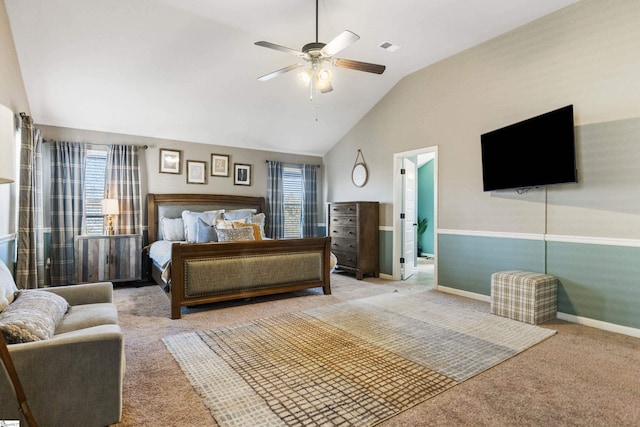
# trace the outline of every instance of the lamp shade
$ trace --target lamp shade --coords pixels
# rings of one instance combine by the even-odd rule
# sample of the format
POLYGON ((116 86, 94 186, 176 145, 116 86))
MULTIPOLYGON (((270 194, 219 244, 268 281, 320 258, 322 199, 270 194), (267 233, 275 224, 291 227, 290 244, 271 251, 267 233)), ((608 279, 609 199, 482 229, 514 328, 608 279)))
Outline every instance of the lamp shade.
POLYGON ((117 215, 119 212, 119 204, 117 199, 103 199, 101 202, 102 214, 105 215, 117 215))
POLYGON ((15 179, 15 164, 16 160, 15 153, 15 149, 16 145, 15 140, 14 114, 11 110, 0 104, 0 151, 2 154, 0 157, 0 184, 5 183, 12 183, 15 179))

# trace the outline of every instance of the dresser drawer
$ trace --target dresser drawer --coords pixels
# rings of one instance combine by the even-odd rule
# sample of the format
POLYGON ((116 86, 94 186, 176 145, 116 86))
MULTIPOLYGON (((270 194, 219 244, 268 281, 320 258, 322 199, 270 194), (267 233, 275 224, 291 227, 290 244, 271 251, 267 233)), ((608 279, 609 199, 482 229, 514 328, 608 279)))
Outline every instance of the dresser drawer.
POLYGON ((357 211, 357 209, 356 204, 332 204, 330 207, 330 214, 331 216, 336 215, 355 215, 357 211))
POLYGON ((355 216, 349 215, 345 215, 347 216, 335 216, 331 218, 330 222, 330 226, 357 226, 357 219, 355 216))
POLYGON ((346 267, 357 268, 357 257, 355 253, 343 252, 335 251, 337 252, 332 252, 336 255, 337 261, 337 265, 346 267))
POLYGON ((356 238, 357 234, 357 227, 351 227, 331 226, 329 235, 333 238, 356 238))
POLYGON ((335 251, 344 252, 351 252, 355 253, 357 250, 357 243, 355 239, 343 238, 332 238, 331 243, 331 250, 335 252, 335 251))

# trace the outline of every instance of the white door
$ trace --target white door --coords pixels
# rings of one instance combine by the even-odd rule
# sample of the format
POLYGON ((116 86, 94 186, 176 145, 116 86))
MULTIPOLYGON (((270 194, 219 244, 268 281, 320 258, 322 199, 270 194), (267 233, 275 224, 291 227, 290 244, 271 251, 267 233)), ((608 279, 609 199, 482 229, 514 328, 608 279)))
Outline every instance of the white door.
POLYGON ((403 179, 403 210, 404 214, 403 229, 403 251, 404 264, 402 280, 406 280, 413 275, 415 267, 416 223, 417 189, 416 176, 416 164, 408 158, 403 158, 403 165, 404 172, 403 179))

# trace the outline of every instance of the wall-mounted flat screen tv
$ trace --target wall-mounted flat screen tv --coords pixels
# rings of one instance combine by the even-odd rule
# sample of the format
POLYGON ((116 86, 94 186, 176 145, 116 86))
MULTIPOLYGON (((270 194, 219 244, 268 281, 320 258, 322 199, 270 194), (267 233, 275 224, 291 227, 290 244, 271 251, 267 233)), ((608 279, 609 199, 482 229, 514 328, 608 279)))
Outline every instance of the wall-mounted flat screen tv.
POLYGON ((577 182, 574 129, 573 104, 502 128, 481 135, 482 165, 484 191, 489 191, 503 189, 524 188, 571 182, 577 182))

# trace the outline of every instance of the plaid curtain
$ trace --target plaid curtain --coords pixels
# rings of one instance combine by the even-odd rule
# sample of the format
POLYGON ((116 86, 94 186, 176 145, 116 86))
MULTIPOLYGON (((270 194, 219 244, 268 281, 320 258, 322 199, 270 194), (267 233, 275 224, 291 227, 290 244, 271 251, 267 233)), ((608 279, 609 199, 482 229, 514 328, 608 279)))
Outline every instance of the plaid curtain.
POLYGON ((318 208, 317 199, 317 165, 311 165, 301 164, 302 186, 303 191, 302 196, 302 237, 317 237, 318 208))
POLYGON ((51 191, 51 282, 52 286, 65 285, 75 283, 74 264, 74 238, 81 234, 83 214, 84 184, 86 148, 85 144, 51 141, 51 166, 52 170, 51 191))
POLYGON ((138 147, 125 145, 110 145, 107 160, 105 186, 105 198, 117 199, 119 203, 119 214, 113 217, 114 234, 141 234, 142 230, 141 217, 140 181, 139 170, 138 147))
POLYGON ((19 188, 18 243, 17 248, 16 281, 17 286, 22 289, 32 289, 44 286, 44 258, 42 176, 42 138, 39 130, 34 128, 31 116, 22 116, 21 125, 20 169, 19 188))
POLYGON ((267 161, 267 186, 266 203, 268 211, 266 219, 266 229, 265 233, 270 237, 276 239, 284 237, 283 181, 283 162, 267 161))

